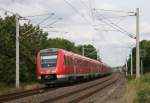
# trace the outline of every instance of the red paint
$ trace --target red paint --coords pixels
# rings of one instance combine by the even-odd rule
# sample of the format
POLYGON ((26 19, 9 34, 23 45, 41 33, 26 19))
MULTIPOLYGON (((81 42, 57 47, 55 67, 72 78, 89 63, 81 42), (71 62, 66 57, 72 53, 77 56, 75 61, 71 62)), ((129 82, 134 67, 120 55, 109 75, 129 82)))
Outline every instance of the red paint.
POLYGON ((59 48, 57 61, 56 68, 55 70, 49 70, 51 69, 46 70, 42 70, 41 68, 40 57, 40 51, 38 52, 37 59, 37 76, 49 74, 67 75, 70 74, 68 75, 73 75, 74 73, 77 74, 87 74, 94 73, 92 74, 97 73, 106 73, 110 71, 110 70, 106 65, 101 62, 99 62, 95 60, 90 59, 74 53, 66 51, 62 49, 60 49, 59 48), (66 62, 68 62, 70 63, 64 64, 64 58, 66 58, 66 62))

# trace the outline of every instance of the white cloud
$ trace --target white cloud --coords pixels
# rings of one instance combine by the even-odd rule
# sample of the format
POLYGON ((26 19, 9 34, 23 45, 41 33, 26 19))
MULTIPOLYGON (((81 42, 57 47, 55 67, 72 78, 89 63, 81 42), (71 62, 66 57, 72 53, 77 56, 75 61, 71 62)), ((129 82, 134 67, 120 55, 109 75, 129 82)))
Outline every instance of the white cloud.
POLYGON ((141 27, 140 31, 141 29, 141 33, 150 33, 150 23, 146 22, 142 22, 140 26, 141 27))
MULTIPOLYGON (((48 30, 57 31, 59 32, 49 32, 49 37, 60 37, 68 39, 75 42, 77 44, 88 44, 86 43, 94 44, 99 50, 100 48, 100 53, 102 54, 102 58, 106 63, 112 65, 110 66, 120 65, 124 64, 126 58, 129 53, 129 49, 122 49, 125 47, 131 46, 135 45, 135 40, 131 39, 127 36, 124 34, 116 32, 105 32, 101 30, 106 29, 112 29, 105 26, 92 26, 102 23, 97 21, 93 22, 90 16, 89 9, 90 9, 89 0, 82 0, 83 2, 79 0, 66 0, 76 9, 74 9, 64 2, 64 0, 44 0, 46 1, 40 0, 0 0, 1 3, 0 6, 6 9, 10 10, 14 12, 17 12, 23 16, 25 16, 32 15, 55 12, 55 16, 54 16, 43 24, 48 24, 60 17, 63 18, 62 20, 51 26, 56 27, 48 30), (98 32, 94 30, 94 28, 98 28, 98 32), (64 32, 68 32, 69 33, 64 33, 64 32), (119 48, 115 47, 120 47, 120 50, 119 48), (87 7, 84 6, 86 5, 87 7)), ((140 0, 132 0, 132 4, 129 4, 130 0, 119 1, 121 0, 91 0, 92 4, 91 3, 92 8, 102 9, 111 10, 109 9, 116 10, 124 8, 125 11, 130 10, 137 7, 138 6, 142 7, 142 18, 140 26, 141 28, 140 32, 141 32, 141 39, 150 38, 150 25, 149 14, 147 14, 149 6, 149 3, 144 3, 144 1, 140 0), (146 19, 145 16, 149 16, 146 19)), ((123 21, 121 20, 118 25, 128 31, 135 34, 135 19, 134 17, 130 19, 128 18, 123 21)), ((110 13, 102 12, 103 11, 99 12, 108 17, 121 15, 108 12, 110 13)), ((37 23, 46 17, 42 17, 40 18, 34 18, 33 17, 32 22, 37 23)), ((115 19, 117 20, 111 20, 116 23, 121 19, 115 19)), ((0 14, 2 14, 1 11, 0 14)))
POLYGON ((107 3, 96 3, 95 6, 97 9, 102 9, 111 10, 115 10, 117 8, 115 7, 111 4, 107 3))

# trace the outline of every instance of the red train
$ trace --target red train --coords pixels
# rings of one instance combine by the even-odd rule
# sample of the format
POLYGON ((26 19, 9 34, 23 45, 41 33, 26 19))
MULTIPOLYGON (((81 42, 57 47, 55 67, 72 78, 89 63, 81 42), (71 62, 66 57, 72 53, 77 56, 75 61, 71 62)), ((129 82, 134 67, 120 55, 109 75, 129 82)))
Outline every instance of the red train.
POLYGON ((111 71, 112 70, 101 62, 94 60, 91 59, 74 53, 66 51, 66 50, 54 48, 47 48, 49 49, 44 49, 39 51, 37 55, 37 74, 38 78, 42 83, 47 84, 55 82, 70 81, 72 81, 80 78, 81 79, 85 79, 83 78, 89 79, 87 78, 97 77, 102 75, 109 74, 111 71))

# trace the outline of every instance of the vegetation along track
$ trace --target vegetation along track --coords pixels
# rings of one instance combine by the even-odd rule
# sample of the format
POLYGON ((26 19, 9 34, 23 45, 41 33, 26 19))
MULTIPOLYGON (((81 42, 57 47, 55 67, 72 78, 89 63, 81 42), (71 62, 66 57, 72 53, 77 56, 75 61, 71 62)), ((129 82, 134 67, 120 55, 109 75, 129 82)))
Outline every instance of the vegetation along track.
POLYGON ((44 88, 39 88, 31 90, 24 91, 20 92, 12 93, 4 95, 1 95, 0 98, 0 103, 6 102, 9 101, 16 99, 17 99, 29 96, 41 93, 49 92, 48 91, 57 89, 58 87, 51 88, 43 87, 44 88))
POLYGON ((108 86, 113 84, 113 83, 117 81, 118 77, 119 76, 114 75, 112 76, 107 77, 109 78, 104 78, 104 79, 96 83, 90 85, 83 88, 80 88, 76 90, 66 93, 62 95, 57 96, 53 98, 50 98, 46 100, 41 102, 42 103, 60 103, 58 102, 63 103, 77 103, 87 98, 97 92, 103 89, 108 86), (94 89, 92 90, 89 89, 94 89), (78 96, 75 96, 76 95, 78 96))

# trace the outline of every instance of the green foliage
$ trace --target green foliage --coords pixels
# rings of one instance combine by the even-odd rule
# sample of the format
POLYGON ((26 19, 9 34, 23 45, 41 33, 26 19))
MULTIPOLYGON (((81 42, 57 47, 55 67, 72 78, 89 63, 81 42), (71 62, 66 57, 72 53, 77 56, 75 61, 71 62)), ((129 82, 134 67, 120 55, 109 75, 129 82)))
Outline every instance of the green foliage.
POLYGON ((150 103, 150 78, 148 77, 143 77, 140 81, 139 85, 137 89, 138 89, 137 94, 138 98, 137 96, 137 102, 140 103, 150 103))
MULTIPOLYGON (((20 65, 20 78, 21 82, 26 82, 35 80, 36 76, 36 56, 38 49, 38 48, 42 47, 42 43, 44 43, 47 39, 47 33, 43 33, 42 30, 39 29, 39 27, 34 27, 30 24, 25 24, 22 26, 20 26, 20 65), (28 32, 27 34, 23 35, 24 32, 29 30, 31 28, 35 28, 28 32), (37 30, 39 30, 39 32, 36 32, 31 35, 28 36, 28 34, 37 30)), ((0 54, 0 82, 8 83, 10 84, 15 82, 15 63, 16 57, 15 59, 16 46, 16 42, 15 32, 16 34, 15 16, 10 16, 12 17, 7 17, 3 19, 0 19, 0 49, 1 47, 0 54)))
MULTIPOLYGON (((145 52, 140 52, 141 58, 139 59, 142 59, 143 63, 143 71, 144 73, 149 72, 150 72, 150 41, 146 40, 144 40, 140 42, 140 51, 144 51, 145 52)), ((136 50, 135 46, 132 50, 133 56, 133 70, 135 74, 136 62, 136 50)), ((128 62, 129 72, 130 70, 130 62, 131 58, 129 58, 128 62)))
POLYGON ((74 51, 75 47, 74 43, 69 41, 69 40, 58 38, 53 39, 49 38, 47 41, 46 46, 45 44, 45 48, 60 48, 65 49, 69 51, 74 51))
MULTIPOLYGON (((48 39, 47 37, 48 33, 43 32, 38 26, 34 26, 31 24, 23 24, 25 25, 20 25, 20 39, 19 37, 20 43, 20 81, 23 82, 27 82, 36 81, 36 56, 39 49, 48 48, 60 48, 80 54, 81 54, 82 50, 82 48, 81 50, 82 45, 79 46, 74 46, 76 45, 72 42, 68 40, 59 38, 52 39, 50 38, 48 39)), ((15 71, 16 65, 15 67, 16 56, 15 58, 16 52, 16 31, 15 16, 9 16, 5 18, 4 19, 0 18, 0 79, 1 77, 0 82, 7 84, 11 84, 15 83, 15 71)), ((85 55, 87 55, 94 50, 96 50, 94 46, 90 45, 83 45, 83 46, 87 48, 93 48, 89 50, 85 50, 85 55)), ((89 55, 88 57, 96 59, 97 55, 96 57, 96 52, 95 55, 89 55)))
POLYGON ((90 45, 80 45, 75 48, 77 48, 76 53, 77 53, 81 55, 82 55, 82 50, 84 46, 84 56, 91 58, 96 60, 97 58, 97 53, 96 49, 93 45, 89 44, 90 45))
POLYGON ((150 90, 140 90, 138 93, 138 97, 139 97, 137 101, 139 102, 137 103, 150 103, 150 90))
POLYGON ((145 83, 149 85, 150 85, 150 77, 142 77, 140 81, 142 82, 140 83, 145 83))

